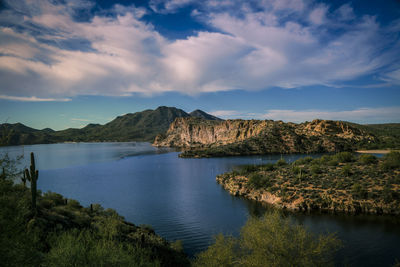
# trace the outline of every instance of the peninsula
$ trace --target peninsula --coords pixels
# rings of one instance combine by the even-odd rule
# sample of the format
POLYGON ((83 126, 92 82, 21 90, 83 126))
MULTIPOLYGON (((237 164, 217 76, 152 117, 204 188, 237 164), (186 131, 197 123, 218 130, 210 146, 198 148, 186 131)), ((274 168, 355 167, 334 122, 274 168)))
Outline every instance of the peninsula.
POLYGON ((348 213, 385 214, 400 215, 400 152, 390 152, 380 159, 372 155, 365 154, 358 157, 349 152, 342 152, 334 155, 325 155, 320 158, 305 157, 289 164, 282 159, 273 164, 269 164, 257 166, 244 166, 239 170, 218 175, 216 179, 221 185, 233 195, 242 197, 273 205, 280 208, 296 211, 318 211, 338 213, 348 213))

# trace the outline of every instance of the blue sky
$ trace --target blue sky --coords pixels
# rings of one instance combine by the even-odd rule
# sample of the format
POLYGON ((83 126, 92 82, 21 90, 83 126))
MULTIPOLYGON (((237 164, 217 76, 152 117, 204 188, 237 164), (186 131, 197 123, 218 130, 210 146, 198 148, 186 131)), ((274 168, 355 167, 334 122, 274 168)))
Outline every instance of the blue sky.
POLYGON ((0 3, 0 122, 20 122, 38 129, 49 127, 57 130, 72 127, 81 127, 89 123, 105 123, 122 114, 155 108, 161 105, 174 106, 189 112, 198 108, 223 118, 269 119, 300 122, 316 118, 344 120, 362 123, 400 122, 400 2, 395 0, 377 1, 350 1, 276 0, 243 1, 211 0, 200 1, 186 0, 114 1, 63 0, 7 0, 0 3))

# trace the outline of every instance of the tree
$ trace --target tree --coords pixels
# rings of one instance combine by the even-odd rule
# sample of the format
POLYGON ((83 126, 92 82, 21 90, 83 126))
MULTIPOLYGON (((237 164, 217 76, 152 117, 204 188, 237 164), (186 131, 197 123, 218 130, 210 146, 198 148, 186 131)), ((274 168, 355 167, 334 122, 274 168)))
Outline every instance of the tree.
POLYGON ((275 212, 264 215, 262 218, 250 218, 246 224, 242 229, 239 238, 229 237, 225 237, 221 235, 217 236, 216 243, 197 256, 194 262, 194 266, 310 266, 333 265, 333 255, 340 246, 340 242, 334 235, 324 235, 316 236, 307 231, 303 226, 293 223, 290 219, 283 217, 279 212, 275 212))

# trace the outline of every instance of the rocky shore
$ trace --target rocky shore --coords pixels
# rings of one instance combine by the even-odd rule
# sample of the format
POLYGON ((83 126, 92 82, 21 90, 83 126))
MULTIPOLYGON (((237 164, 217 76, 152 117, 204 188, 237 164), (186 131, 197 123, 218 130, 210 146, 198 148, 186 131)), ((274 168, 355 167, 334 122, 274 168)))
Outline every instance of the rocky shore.
POLYGON ((270 204, 279 208, 304 212, 313 211, 339 213, 364 214, 383 214, 400 215, 400 209, 400 153, 392 152, 382 159, 378 159, 371 155, 364 155, 357 158, 350 153, 341 153, 331 156, 325 156, 319 159, 303 158, 291 164, 286 164, 282 159, 278 163, 258 166, 246 166, 239 170, 217 176, 217 182, 233 195, 243 197, 261 202, 270 204))

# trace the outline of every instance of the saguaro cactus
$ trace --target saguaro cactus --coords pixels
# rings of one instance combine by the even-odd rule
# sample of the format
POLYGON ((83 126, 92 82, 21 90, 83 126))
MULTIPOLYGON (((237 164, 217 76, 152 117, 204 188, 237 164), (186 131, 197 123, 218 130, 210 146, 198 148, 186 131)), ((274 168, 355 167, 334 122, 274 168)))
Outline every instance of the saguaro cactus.
POLYGON ((26 174, 27 173, 23 172, 23 177, 21 179, 22 182, 24 187, 26 186, 26 180, 27 182, 26 174))
POLYGON ((6 179, 6 174, 4 166, 2 169, 2 174, 0 174, 0 178, 2 179, 6 179))
POLYGON ((32 204, 32 210, 35 215, 36 213, 36 202, 37 188, 38 170, 35 169, 35 165, 34 154, 35 153, 31 152, 31 161, 30 170, 26 169, 25 168, 25 173, 26 177, 30 183, 31 184, 32 204))

